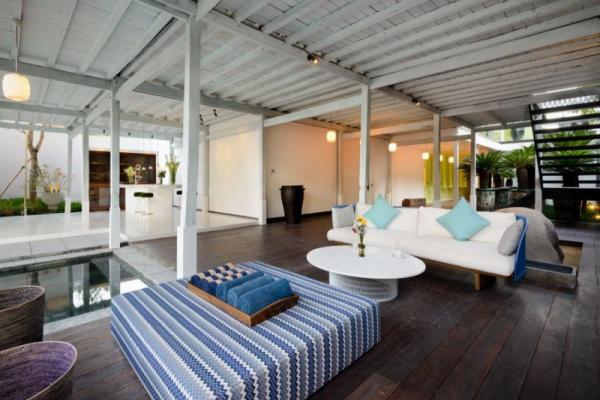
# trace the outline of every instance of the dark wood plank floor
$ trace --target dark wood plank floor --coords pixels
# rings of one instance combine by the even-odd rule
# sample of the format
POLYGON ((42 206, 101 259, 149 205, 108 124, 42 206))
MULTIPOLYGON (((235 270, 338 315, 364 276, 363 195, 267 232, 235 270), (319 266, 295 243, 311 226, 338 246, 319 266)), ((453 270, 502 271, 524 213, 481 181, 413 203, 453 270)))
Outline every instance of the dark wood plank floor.
MULTIPOLYGON (((559 231, 561 238, 584 242, 578 290, 574 291, 553 290, 528 283, 515 284, 502 282, 483 292, 474 292, 468 275, 430 268, 423 276, 400 282, 400 295, 396 300, 382 305, 383 341, 316 394, 314 399, 497 399, 600 399, 600 230, 563 229, 559 231)), ((309 218, 300 226, 287 226, 282 223, 198 235, 198 262, 203 269, 225 261, 261 260, 321 280, 326 280, 326 274, 310 266, 304 256, 311 249, 327 244, 325 234, 330 224, 328 217, 309 218)), ((80 352, 74 378, 74 399, 131 399, 146 398, 146 393, 109 333, 109 319, 104 319, 53 335, 48 339, 65 340, 75 344, 80 352)), ((173 238, 136 244, 144 252, 175 265, 176 243, 173 238)))

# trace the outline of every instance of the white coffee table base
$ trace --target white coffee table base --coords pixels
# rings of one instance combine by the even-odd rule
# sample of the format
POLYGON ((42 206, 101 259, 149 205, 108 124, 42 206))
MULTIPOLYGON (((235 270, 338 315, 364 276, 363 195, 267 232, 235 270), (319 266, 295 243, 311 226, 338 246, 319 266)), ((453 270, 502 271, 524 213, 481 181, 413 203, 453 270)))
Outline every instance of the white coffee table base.
POLYGON ((353 277, 330 272, 329 273, 329 284, 373 299, 379 302, 384 302, 392 300, 396 298, 398 293, 398 283, 397 279, 372 279, 353 277))

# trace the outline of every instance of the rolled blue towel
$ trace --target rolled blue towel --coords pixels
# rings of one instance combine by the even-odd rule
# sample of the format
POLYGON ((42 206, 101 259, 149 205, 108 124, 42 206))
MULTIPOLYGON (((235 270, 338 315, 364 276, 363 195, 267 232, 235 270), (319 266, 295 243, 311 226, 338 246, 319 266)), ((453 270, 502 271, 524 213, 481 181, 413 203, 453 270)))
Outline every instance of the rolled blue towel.
POLYGON ((193 275, 191 278, 190 283, 194 286, 204 291, 206 291, 207 290, 206 285, 207 281, 204 279, 203 279, 196 275, 193 275))
POLYGON ((254 314, 269 305, 281 299, 292 296, 292 291, 289 282, 285 279, 279 279, 272 283, 255 289, 246 293, 239 298, 238 303, 238 309, 247 314, 250 315, 254 314))
POLYGON ((222 283, 216 287, 216 296, 223 301, 227 301, 228 291, 233 288, 260 277, 265 274, 261 272, 257 271, 239 278, 228 281, 222 283))
POLYGON ((244 294, 259 287, 272 283, 276 280, 270 276, 265 276, 267 275, 251 280, 233 288, 229 289, 227 296, 227 302, 234 307, 238 308, 238 302, 240 297, 244 294))

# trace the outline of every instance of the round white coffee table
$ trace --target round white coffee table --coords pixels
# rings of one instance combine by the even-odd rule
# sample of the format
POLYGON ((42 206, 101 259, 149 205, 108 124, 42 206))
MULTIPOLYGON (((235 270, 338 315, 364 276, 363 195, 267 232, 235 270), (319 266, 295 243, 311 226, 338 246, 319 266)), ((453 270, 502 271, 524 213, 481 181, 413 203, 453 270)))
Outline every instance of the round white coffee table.
POLYGON ((327 246, 310 251, 307 255, 308 262, 318 268, 329 272, 329 283, 333 286, 339 287, 365 296, 381 302, 392 300, 398 295, 398 279, 413 277, 425 272, 425 266, 424 262, 408 254, 397 251, 379 248, 367 247, 365 257, 358 257, 358 249, 348 246, 327 246))

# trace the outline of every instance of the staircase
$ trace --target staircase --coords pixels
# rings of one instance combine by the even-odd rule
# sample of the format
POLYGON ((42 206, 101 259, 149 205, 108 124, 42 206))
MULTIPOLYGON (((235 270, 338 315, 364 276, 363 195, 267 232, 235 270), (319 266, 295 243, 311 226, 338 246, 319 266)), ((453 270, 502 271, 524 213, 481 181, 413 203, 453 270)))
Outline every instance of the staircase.
POLYGON ((557 219, 578 219, 585 200, 593 200, 600 201, 600 96, 588 96, 577 98, 529 105, 530 116, 542 192, 542 204, 546 204, 546 200, 553 199, 557 219))

